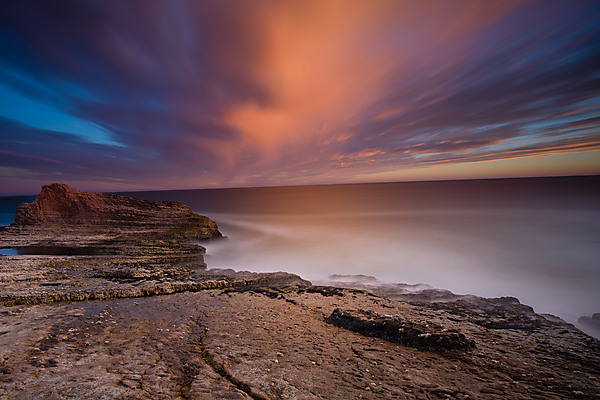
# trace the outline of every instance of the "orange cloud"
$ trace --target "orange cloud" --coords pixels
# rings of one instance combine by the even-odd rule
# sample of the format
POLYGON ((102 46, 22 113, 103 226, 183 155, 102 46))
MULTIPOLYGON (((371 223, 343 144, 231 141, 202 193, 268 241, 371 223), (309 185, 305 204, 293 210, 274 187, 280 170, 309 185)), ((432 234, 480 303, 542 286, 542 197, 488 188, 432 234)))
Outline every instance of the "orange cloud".
MULTIPOLYGON (((225 116, 226 122, 241 132, 244 137, 238 146, 256 155, 254 167, 264 168, 277 163, 288 153, 287 149, 314 153, 320 151, 315 145, 332 143, 339 137, 350 139, 357 116, 405 69, 413 68, 421 46, 432 46, 432 50, 440 50, 457 38, 491 23, 509 11, 518 2, 468 2, 468 8, 449 3, 401 1, 318 1, 276 2, 260 10, 258 34, 262 45, 258 62, 253 68, 258 80, 268 88, 270 101, 264 104, 250 103, 240 104, 228 110, 225 116), (416 29, 414 24, 425 24, 416 29)), ((384 118, 391 113, 400 114, 403 109, 383 110, 375 119, 384 118)))

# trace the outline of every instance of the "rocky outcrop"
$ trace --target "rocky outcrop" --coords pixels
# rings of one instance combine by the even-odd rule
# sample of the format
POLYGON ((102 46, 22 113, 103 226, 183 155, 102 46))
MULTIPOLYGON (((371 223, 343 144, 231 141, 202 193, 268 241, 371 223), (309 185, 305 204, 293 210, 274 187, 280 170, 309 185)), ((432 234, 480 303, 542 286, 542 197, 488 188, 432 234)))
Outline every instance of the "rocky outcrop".
MULTIPOLYGON (((196 241, 222 237, 215 222, 194 212, 186 205, 174 202, 148 201, 119 195, 79 191, 63 184, 54 183, 44 186, 34 202, 21 204, 17 209, 13 224, 0 232, 0 248, 17 249, 17 255, 0 257, 0 305, 45 304, 67 301, 77 301, 161 295, 189 291, 197 291, 246 284, 240 277, 208 273, 204 261, 205 248, 196 241)), ((251 282, 259 278, 251 277, 251 282)))
POLYGON ((438 311, 443 311, 464 317, 468 317, 470 321, 490 329, 510 329, 533 330, 546 325, 550 321, 564 323, 560 318, 540 315, 536 313, 532 307, 521 303, 514 297, 487 298, 471 295, 460 295, 444 289, 436 289, 424 284, 409 285, 402 283, 387 283, 381 282, 374 278, 367 279, 362 275, 345 275, 342 280, 339 275, 330 276, 331 281, 319 282, 319 284, 328 284, 341 287, 367 290, 379 296, 429 308, 438 311))
POLYGON ((458 350, 462 351, 475 349, 475 341, 466 338, 464 334, 457 332, 449 332, 448 330, 430 323, 421 325, 411 321, 402 320, 399 316, 379 315, 369 310, 342 310, 337 308, 324 320, 329 323, 361 334, 370 337, 377 337, 391 342, 398 343, 421 350, 440 352, 454 351, 458 350))
POLYGON ((590 329, 592 329, 598 332, 600 332, 600 313, 596 313, 591 316, 592 317, 587 316, 583 316, 578 319, 578 322, 582 325, 590 329))
POLYGON ((181 267, 180 276, 166 277, 164 272, 110 270, 106 271, 99 271, 93 276, 88 276, 85 282, 80 275, 75 279, 64 276, 58 279, 33 282, 29 281, 27 286, 18 288, 5 285, 6 290, 0 291, 0 306, 47 304, 63 302, 80 302, 84 301, 146 297, 167 295, 185 292, 195 292, 219 289, 251 288, 259 287, 263 290, 284 286, 303 287, 311 284, 297 275, 285 273, 263 273, 229 272, 220 270, 192 273, 181 267))
POLYGON ((16 210, 13 226, 18 227, 34 226, 47 228, 66 227, 81 231, 98 231, 119 229, 126 232, 147 232, 157 233, 163 236, 191 239, 212 239, 222 237, 215 222, 208 218, 195 213, 186 205, 180 203, 164 201, 150 201, 106 193, 95 193, 79 191, 59 182, 44 186, 33 203, 22 203, 16 210))

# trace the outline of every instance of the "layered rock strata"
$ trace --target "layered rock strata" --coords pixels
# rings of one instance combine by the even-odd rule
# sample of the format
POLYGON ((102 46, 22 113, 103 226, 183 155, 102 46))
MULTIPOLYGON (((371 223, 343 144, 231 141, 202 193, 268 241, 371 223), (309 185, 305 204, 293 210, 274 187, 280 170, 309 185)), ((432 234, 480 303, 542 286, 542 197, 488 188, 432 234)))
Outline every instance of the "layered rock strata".
POLYGON ((13 224, 0 233, 0 247, 39 246, 63 248, 89 246, 101 247, 105 242, 109 244, 113 240, 121 241, 128 237, 138 238, 189 239, 204 240, 222 237, 215 222, 207 217, 196 214, 185 204, 163 201, 150 201, 106 193, 95 193, 79 191, 63 184, 55 183, 44 186, 33 203, 23 203, 17 208, 13 224))
POLYGON ((0 257, 0 302, 5 305, 51 303, 55 302, 147 296, 222 287, 244 283, 244 279, 259 280, 265 277, 228 276, 207 273, 204 261, 205 248, 198 243, 202 240, 222 238, 215 222, 207 217, 196 214, 187 205, 171 202, 149 201, 110 194, 78 191, 66 185, 55 183, 44 186, 33 203, 23 203, 17 209, 14 223, 0 232, 0 247, 16 248, 20 254, 0 257))

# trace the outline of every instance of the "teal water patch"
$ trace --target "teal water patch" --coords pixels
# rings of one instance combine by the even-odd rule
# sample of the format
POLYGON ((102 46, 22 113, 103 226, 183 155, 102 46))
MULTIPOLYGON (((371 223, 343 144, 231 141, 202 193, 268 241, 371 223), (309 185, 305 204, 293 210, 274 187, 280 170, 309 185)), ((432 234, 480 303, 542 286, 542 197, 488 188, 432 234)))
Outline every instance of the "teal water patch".
POLYGON ((35 200, 36 196, 14 196, 12 197, 0 197, 0 226, 7 226, 13 223, 16 210, 20 203, 30 203, 35 200))
POLYGON ((4 256, 13 255, 18 255, 19 253, 20 252, 16 249, 10 248, 2 248, 4 249, 0 249, 0 255, 4 256))
POLYGON ((24 246, 26 247, 12 248, 4 248, 0 249, 0 255, 4 256, 13 255, 38 255, 61 256, 77 256, 100 255, 106 254, 106 250, 102 248, 90 247, 75 247, 53 246, 24 246))

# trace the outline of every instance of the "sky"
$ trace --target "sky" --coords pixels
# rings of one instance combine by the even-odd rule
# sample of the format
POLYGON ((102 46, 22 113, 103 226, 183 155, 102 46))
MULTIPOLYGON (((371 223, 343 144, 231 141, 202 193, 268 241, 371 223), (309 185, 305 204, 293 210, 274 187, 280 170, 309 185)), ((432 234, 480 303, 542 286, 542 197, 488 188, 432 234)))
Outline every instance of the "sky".
POLYGON ((552 1, 488 0, 416 1, 352 0, 246 1, 152 0, 44 1, 0 1, 0 195, 35 194, 44 183, 63 182, 84 190, 106 191, 290 185, 334 183, 600 174, 600 2, 576 0, 552 1))

